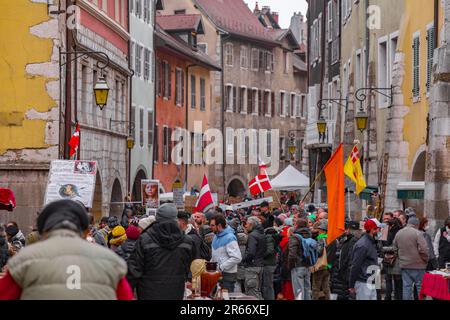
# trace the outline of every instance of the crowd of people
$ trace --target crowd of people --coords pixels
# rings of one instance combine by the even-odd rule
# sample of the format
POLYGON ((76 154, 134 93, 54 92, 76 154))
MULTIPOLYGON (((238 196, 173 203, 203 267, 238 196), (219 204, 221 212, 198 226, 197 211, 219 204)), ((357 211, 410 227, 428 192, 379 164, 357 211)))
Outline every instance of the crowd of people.
POLYGON ((259 300, 381 300, 406 300, 417 299, 425 271, 444 267, 450 260, 450 217, 439 229, 433 239, 427 232, 428 222, 426 218, 419 219, 413 209, 384 214, 382 223, 371 216, 363 221, 345 221, 345 232, 330 244, 327 238, 328 228, 328 214, 326 209, 291 201, 282 204, 280 208, 271 210, 267 201, 256 207, 235 210, 230 205, 224 210, 216 208, 205 213, 197 212, 193 214, 178 210, 173 204, 162 204, 154 215, 135 217, 131 206, 126 206, 122 217, 102 217, 97 224, 80 203, 64 200, 49 204, 38 214, 36 226, 26 238, 15 222, 10 222, 0 229, 0 299, 109 299, 180 300, 186 297, 186 288, 192 279, 191 266, 194 261, 215 262, 222 275, 222 287, 230 292, 240 292, 259 300), (384 279, 385 287, 378 285, 381 275, 384 279), (387 228, 387 236, 382 235, 382 228, 387 228))

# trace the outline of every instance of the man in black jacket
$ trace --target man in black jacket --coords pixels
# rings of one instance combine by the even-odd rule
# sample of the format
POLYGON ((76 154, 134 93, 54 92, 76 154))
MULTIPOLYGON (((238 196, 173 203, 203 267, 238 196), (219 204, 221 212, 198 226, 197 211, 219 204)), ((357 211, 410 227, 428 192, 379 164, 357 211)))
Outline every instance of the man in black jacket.
POLYGON ((356 294, 356 300, 377 300, 377 295, 376 288, 373 282, 374 274, 375 272, 379 271, 377 247, 377 241, 380 236, 380 222, 376 219, 370 219, 365 222, 364 228, 367 232, 355 243, 351 256, 351 266, 349 278, 349 292, 352 296, 356 294))
POLYGON ((155 222, 151 227, 147 228, 137 241, 135 250, 131 255, 128 261, 128 273, 127 278, 131 286, 137 289, 138 300, 183 300, 185 284, 187 279, 191 264, 195 256, 195 247, 192 239, 184 234, 179 227, 177 221, 177 208, 172 204, 164 204, 158 209, 155 222))
POLYGON ((250 296, 253 296, 262 301, 261 282, 262 284, 262 273, 264 265, 264 259, 266 251, 266 239, 261 222, 257 217, 248 217, 245 227, 248 233, 248 237, 245 255, 242 261, 245 267, 245 293, 250 296))
POLYGON ((264 263, 262 281, 262 295, 265 300, 275 300, 274 283, 274 274, 276 267, 276 254, 278 245, 280 241, 278 233, 273 226, 264 229, 266 240, 266 250, 264 258, 264 263))
POLYGON ((346 230, 343 235, 330 244, 331 248, 334 244, 336 247, 336 252, 334 261, 328 261, 333 264, 331 271, 331 292, 337 295, 337 300, 349 300, 350 298, 348 289, 349 277, 349 272, 351 261, 350 261, 352 249, 360 237, 359 222, 354 221, 346 222, 346 230))
POLYGON ((190 217, 188 213, 183 211, 179 211, 177 216, 178 220, 178 224, 180 228, 186 235, 192 239, 194 244, 195 250, 194 260, 197 259, 203 259, 209 261, 211 258, 211 250, 201 237, 198 232, 192 224, 189 224, 189 219, 190 217))

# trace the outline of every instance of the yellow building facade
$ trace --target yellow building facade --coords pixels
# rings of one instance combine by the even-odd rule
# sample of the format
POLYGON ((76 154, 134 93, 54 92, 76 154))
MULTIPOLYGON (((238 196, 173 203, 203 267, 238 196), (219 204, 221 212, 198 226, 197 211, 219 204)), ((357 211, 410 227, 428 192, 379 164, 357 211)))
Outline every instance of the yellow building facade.
POLYGON ((0 223, 5 219, 17 221, 24 229, 33 224, 35 213, 41 206, 43 201, 50 159, 59 159, 59 129, 59 54, 58 47, 60 38, 57 18, 49 16, 47 3, 27 0, 0 1, 0 4, 0 115, 0 186, 12 189, 16 197, 17 207, 12 214, 1 214, 0 223))

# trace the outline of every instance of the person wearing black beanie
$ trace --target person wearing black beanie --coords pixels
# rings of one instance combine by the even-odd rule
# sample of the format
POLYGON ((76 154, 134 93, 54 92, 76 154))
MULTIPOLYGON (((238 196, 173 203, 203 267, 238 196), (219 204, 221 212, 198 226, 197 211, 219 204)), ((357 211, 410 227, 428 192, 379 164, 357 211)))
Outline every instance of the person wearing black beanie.
POLYGON ((125 277, 127 273, 127 266, 125 261, 112 251, 102 246, 91 243, 86 240, 89 230, 89 221, 86 209, 79 203, 69 200, 60 200, 49 204, 42 210, 37 220, 37 228, 41 237, 40 241, 25 247, 7 262, 7 270, 5 274, 0 280, 0 300, 97 300, 133 300, 133 294, 125 277))

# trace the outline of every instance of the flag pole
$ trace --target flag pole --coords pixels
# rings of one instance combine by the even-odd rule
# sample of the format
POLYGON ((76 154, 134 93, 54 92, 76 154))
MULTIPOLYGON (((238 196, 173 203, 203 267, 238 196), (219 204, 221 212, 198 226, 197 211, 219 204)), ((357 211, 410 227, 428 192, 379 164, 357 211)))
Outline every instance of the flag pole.
POLYGON ((319 178, 320 178, 324 171, 325 165, 316 177, 310 188, 302 200, 303 203, 307 197, 311 192, 311 191, 314 187, 319 178))

